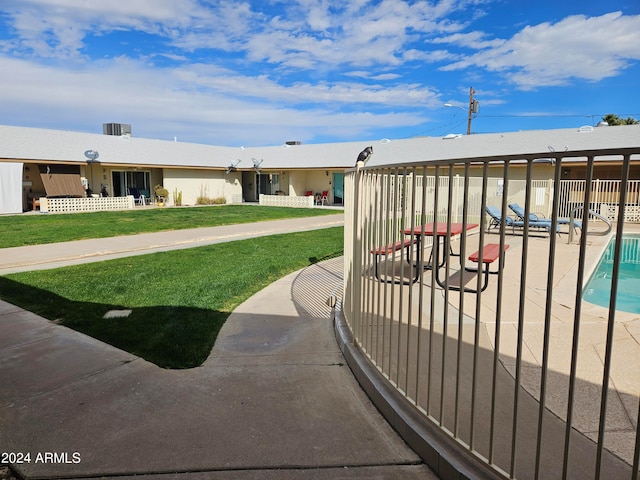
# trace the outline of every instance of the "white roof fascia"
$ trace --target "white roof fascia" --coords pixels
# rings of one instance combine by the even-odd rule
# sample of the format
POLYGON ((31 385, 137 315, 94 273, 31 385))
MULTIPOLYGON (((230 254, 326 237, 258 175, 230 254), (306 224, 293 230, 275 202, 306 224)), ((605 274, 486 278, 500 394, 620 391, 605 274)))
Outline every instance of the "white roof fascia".
POLYGON ((554 130, 544 130, 442 137, 416 137, 407 139, 316 144, 284 145, 260 147, 227 147, 140 138, 0 125, 0 159, 45 162, 68 162, 87 163, 84 152, 91 149, 99 151, 98 163, 127 166, 131 165, 167 168, 204 168, 225 169, 240 160, 237 170, 251 170, 254 164, 252 159, 261 160, 260 169, 282 170, 289 169, 343 169, 353 167, 359 153, 367 146, 373 146, 373 153, 367 165, 399 165, 419 162, 458 159, 482 159, 506 156, 533 156, 537 158, 548 158, 565 150, 578 152, 590 150, 640 148, 640 125, 554 130))
POLYGON ((374 152, 367 166, 396 165, 428 161, 444 161, 454 159, 482 159, 499 158, 505 156, 516 156, 542 158, 547 158, 566 151, 582 152, 592 150, 640 148, 640 124, 629 126, 599 127, 584 131, 580 129, 543 130, 506 133, 469 135, 450 137, 425 137, 400 140, 374 145, 374 152))
POLYGON ((213 167, 226 168, 238 149, 140 138, 124 136, 114 136, 76 132, 5 126, 0 126, 0 158, 19 158, 24 160, 86 163, 87 159, 84 155, 85 150, 95 150, 100 153, 96 162, 117 165, 137 165, 191 167, 213 167))
POLYGON ((315 168, 320 169, 337 168, 341 169, 354 165, 358 154, 364 148, 363 143, 292 145, 261 147, 225 147, 123 136, 115 136, 67 131, 7 126, 0 126, 0 158, 44 162, 76 162, 84 164, 88 161, 83 153, 87 150, 94 150, 100 153, 96 163, 125 166, 130 165, 159 167, 212 168, 225 169, 240 160, 236 168, 240 170, 251 169, 253 165, 252 157, 262 161, 261 169, 315 168))

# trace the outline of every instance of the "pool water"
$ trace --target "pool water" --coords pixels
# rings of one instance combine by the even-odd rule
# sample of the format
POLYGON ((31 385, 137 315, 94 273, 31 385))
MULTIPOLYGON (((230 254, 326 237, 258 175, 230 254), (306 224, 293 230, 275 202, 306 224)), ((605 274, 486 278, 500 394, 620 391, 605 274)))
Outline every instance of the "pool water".
MULTIPOLYGON (((622 250, 616 302, 616 310, 634 313, 640 313, 640 235, 625 235, 622 239, 622 250)), ((615 245, 613 237, 603 254, 597 267, 583 292, 583 299, 591 303, 608 308, 610 300, 612 271, 615 245)))

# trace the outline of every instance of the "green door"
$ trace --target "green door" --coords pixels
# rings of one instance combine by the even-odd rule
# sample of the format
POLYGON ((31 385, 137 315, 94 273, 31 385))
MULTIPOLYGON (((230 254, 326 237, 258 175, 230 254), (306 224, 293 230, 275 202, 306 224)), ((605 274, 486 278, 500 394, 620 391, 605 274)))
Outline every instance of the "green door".
POLYGON ((344 173, 333 173, 333 194, 334 204, 344 204, 344 173))

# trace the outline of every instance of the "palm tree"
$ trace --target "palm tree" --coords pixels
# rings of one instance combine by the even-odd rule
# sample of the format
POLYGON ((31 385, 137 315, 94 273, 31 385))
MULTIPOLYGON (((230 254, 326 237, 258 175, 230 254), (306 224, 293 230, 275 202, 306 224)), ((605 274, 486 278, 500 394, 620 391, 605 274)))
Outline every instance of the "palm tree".
POLYGON ((639 124, 640 122, 632 117, 628 117, 624 119, 614 114, 608 114, 602 117, 602 121, 607 123, 609 126, 626 125, 632 125, 639 124))

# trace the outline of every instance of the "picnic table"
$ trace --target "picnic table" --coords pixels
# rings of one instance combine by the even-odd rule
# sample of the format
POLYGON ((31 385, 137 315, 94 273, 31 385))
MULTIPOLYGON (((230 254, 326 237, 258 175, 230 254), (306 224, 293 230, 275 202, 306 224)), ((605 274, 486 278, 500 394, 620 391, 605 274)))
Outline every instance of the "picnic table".
POLYGON ((420 264, 420 242, 423 237, 435 237, 431 254, 430 260, 425 267, 428 269, 433 268, 435 257, 435 264, 438 269, 445 265, 445 256, 444 252, 449 250, 449 256, 460 256, 460 254, 454 253, 451 247, 451 241, 453 237, 462 234, 465 228, 469 230, 476 228, 479 224, 471 224, 438 222, 436 223, 429 223, 411 228, 407 228, 402 232, 406 235, 413 235, 417 242, 417 263, 420 264), (442 242, 442 248, 439 247, 442 242))

